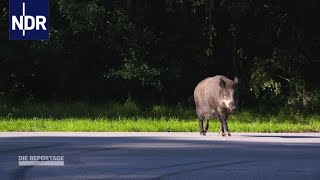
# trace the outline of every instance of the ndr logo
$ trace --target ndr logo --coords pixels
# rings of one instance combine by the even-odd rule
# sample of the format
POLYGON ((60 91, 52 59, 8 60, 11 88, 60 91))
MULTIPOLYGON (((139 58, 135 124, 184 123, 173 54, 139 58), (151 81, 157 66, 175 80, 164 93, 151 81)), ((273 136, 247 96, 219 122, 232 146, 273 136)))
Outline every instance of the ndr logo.
POLYGON ((10 0, 9 9, 10 13, 9 16, 9 40, 48 40, 49 36, 49 0, 10 0))

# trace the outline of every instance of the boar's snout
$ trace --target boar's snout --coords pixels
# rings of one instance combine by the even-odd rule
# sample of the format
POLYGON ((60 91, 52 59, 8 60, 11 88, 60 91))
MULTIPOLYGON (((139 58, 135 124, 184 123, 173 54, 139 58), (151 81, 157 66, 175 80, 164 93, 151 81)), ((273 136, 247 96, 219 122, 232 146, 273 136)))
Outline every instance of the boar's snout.
POLYGON ((233 113, 237 111, 237 109, 234 105, 232 108, 231 106, 231 110, 230 108, 231 112, 233 112, 233 113))
POLYGON ((231 112, 233 112, 233 113, 237 111, 237 108, 234 102, 230 102, 229 107, 231 112))

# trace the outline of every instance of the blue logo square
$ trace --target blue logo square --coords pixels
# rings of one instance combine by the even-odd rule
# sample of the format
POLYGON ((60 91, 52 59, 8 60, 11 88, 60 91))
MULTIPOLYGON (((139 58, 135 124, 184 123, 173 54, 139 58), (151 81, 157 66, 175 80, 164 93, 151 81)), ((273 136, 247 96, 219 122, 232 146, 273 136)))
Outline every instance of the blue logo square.
POLYGON ((9 0, 9 40, 49 40, 49 26, 50 28, 49 19, 49 0, 9 0))

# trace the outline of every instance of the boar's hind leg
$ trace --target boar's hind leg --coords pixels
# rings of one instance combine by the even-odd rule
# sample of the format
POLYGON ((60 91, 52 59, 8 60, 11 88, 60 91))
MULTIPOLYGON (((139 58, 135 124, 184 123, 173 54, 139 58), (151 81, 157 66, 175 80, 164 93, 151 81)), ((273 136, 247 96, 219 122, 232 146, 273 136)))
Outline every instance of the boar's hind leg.
POLYGON ((209 124, 209 119, 211 118, 206 117, 205 120, 206 120, 205 124, 204 133, 203 135, 206 135, 207 130, 208 132, 209 124))
POLYGON ((205 135, 203 127, 203 118, 199 117, 198 122, 199 120, 199 129, 200 135, 205 135))

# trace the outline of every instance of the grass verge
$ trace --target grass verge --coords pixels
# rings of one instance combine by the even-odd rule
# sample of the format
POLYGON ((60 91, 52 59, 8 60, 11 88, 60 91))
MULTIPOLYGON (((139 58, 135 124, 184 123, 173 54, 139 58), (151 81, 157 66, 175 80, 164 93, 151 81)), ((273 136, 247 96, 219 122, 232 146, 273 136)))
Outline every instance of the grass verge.
MULTIPOLYGON (((12 131, 31 132, 102 132, 198 132, 198 124, 194 108, 187 108, 180 106, 173 107, 163 106, 153 106, 143 110, 135 104, 131 102, 123 104, 116 103, 96 106, 81 103, 63 104, 24 104, 17 106, 7 105, 1 105, 0 112, 0 132, 7 132, 12 131)), ((320 132, 320 115, 293 117, 286 116, 286 112, 275 115, 260 114, 249 110, 243 110, 238 113, 230 116, 228 120, 229 129, 233 132, 320 132)), ((210 120, 209 132, 219 132, 220 123, 216 120, 210 120)))
MULTIPOLYGON (((65 119, 61 120, 49 119, 4 119, 0 120, 0 131, 4 132, 8 131, 37 132, 90 132, 163 132, 198 132, 198 124, 196 120, 190 121, 191 120, 168 119, 125 119, 115 120, 102 118, 97 120, 87 119, 65 119)), ((316 120, 313 120, 307 123, 280 122, 272 121, 267 121, 265 122, 261 121, 247 122, 235 121, 229 120, 229 127, 232 132, 320 132, 320 121, 316 120)), ((219 129, 220 123, 215 120, 210 122, 209 132, 217 132, 219 129)))

